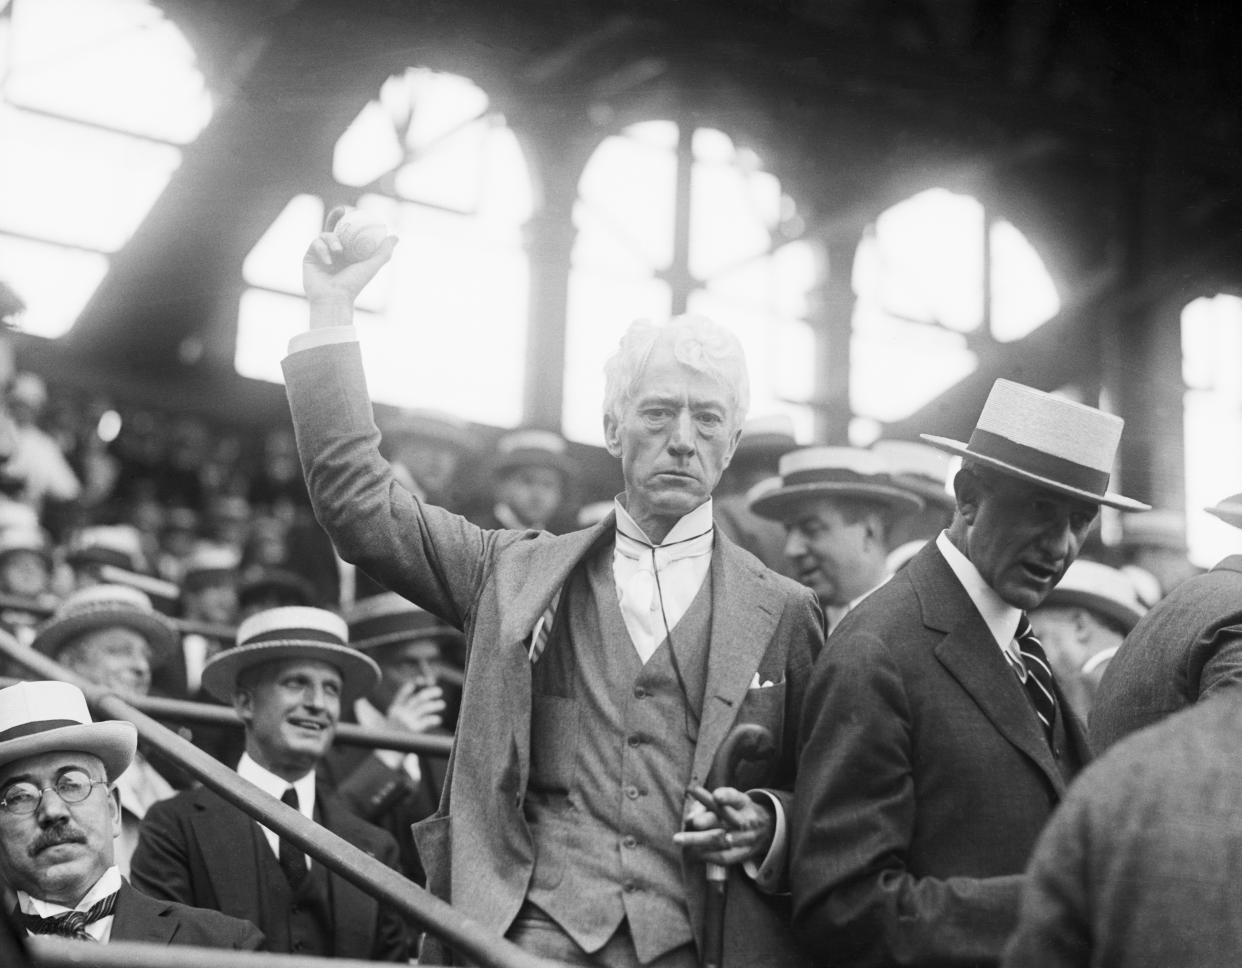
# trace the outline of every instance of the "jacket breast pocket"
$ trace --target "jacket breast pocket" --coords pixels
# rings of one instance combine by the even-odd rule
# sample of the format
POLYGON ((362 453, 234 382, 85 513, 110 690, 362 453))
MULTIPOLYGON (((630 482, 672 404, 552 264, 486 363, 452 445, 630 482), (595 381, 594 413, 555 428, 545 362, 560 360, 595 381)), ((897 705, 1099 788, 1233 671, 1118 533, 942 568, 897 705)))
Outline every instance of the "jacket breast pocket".
POLYGON ((555 799, 568 796, 575 778, 578 743, 579 703, 574 699, 556 696, 536 695, 532 698, 530 791, 555 799))
POLYGON ((764 743, 751 749, 752 755, 742 759, 736 772, 734 785, 740 789, 759 787, 769 782, 769 774, 774 771, 785 736, 786 683, 782 681, 768 686, 749 688, 743 698, 734 725, 755 724, 764 728, 770 737, 770 744, 764 743))

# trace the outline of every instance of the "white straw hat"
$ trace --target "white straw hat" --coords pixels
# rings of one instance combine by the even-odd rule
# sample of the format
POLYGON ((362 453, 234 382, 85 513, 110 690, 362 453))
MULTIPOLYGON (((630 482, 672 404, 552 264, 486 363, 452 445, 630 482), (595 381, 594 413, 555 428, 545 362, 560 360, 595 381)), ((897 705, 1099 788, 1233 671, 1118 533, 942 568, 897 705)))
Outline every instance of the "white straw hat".
POLYGON ((784 521, 794 508, 807 502, 827 498, 863 499, 882 503, 897 511, 914 511, 923 508, 923 500, 911 492, 895 485, 882 458, 869 451, 849 447, 815 446, 795 450, 781 457, 779 464, 779 477, 760 482, 748 494, 748 505, 753 512, 765 518, 784 521))
POLYGON ((1222 500, 1212 507, 1205 508, 1206 512, 1226 523, 1238 528, 1242 528, 1242 492, 1222 500))
POLYGON ((368 693, 380 677, 379 667, 370 657, 348 645, 348 628, 344 618, 323 609, 301 606, 284 606, 258 612, 241 623, 236 634, 236 645, 219 653, 206 663, 202 672, 202 686, 214 697, 224 702, 232 702, 238 675, 247 668, 272 661, 301 658, 326 662, 339 670, 342 678, 342 703, 348 703, 368 693))
POLYGON ((1135 585, 1129 576, 1118 569, 1088 559, 1078 559, 1071 564, 1060 581, 1047 596, 1044 605, 1080 605, 1112 620, 1127 635, 1147 611, 1146 607, 1140 602, 1135 585))
POLYGON ((1120 417, 1005 379, 996 380, 968 443, 926 434, 919 435, 934 446, 1055 491, 1095 503, 1130 511, 1149 510, 1148 504, 1106 491, 1124 423, 1120 417))
POLYGON ((30 681, 0 689, 0 765, 38 754, 70 751, 91 753, 102 761, 109 781, 113 781, 128 768, 134 757, 137 741, 137 730, 133 724, 121 721, 93 722, 83 693, 75 686, 61 681, 30 681))

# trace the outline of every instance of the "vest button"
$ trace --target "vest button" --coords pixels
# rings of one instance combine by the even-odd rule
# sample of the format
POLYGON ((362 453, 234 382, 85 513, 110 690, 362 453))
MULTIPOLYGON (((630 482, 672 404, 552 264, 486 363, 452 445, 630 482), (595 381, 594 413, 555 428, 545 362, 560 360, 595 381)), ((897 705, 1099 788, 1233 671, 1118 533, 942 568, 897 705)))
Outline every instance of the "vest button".
POLYGON ((636 786, 630 785, 625 788, 624 792, 627 797, 631 799, 637 799, 639 795, 639 791, 636 786))
POLYGON ((634 690, 634 697, 640 700, 646 698, 648 694, 646 690, 641 686, 637 686, 634 690))
POLYGON ((1058 746, 1053 746, 1052 751, 1053 755, 1055 759, 1060 759, 1062 754, 1062 749, 1058 746))
POLYGON ((622 839, 622 846, 628 849, 632 849, 638 846, 638 840, 633 835, 628 835, 622 839))
POLYGON ((637 883, 633 881, 626 881, 623 886, 624 891, 627 893, 634 893, 639 889, 637 883))
POLYGON ((627 739, 628 747, 635 748, 643 744, 643 739, 637 735, 630 735, 627 739))

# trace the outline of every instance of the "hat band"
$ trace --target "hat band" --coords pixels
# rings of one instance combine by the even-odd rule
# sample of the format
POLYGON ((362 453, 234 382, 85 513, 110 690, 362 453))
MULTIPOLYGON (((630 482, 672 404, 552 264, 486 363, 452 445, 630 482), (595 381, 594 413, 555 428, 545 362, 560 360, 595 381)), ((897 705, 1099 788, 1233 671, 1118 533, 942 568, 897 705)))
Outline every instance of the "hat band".
POLYGON ((809 468, 786 473, 781 480, 784 486, 812 484, 884 485, 889 483, 888 475, 864 474, 844 468, 809 468))
POLYGON ((0 743, 48 731, 53 729, 87 725, 76 720, 61 719, 63 720, 50 720, 34 721, 20 724, 0 732, 0 743))
POLYGON ((301 641, 341 646, 345 644, 340 635, 321 629, 305 627, 281 627, 254 634, 243 641, 238 642, 238 646, 244 646, 274 642, 301 641))
POLYGON ((1056 482, 1069 487, 1097 495, 1104 495, 1109 482, 1109 473, 1016 442, 999 434, 975 428, 967 447, 968 452, 1000 461, 1012 465, 1018 469, 1056 482))

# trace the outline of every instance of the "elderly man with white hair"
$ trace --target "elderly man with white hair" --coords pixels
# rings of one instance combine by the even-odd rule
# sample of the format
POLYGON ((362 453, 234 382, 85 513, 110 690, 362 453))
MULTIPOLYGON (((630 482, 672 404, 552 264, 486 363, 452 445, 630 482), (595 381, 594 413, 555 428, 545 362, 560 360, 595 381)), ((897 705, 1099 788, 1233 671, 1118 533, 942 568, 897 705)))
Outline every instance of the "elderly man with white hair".
MULTIPOLYGON (((599 525, 560 536, 513 530, 483 530, 400 489, 381 456, 351 319, 353 300, 393 251, 390 237, 370 259, 351 263, 334 233, 315 239, 303 264, 313 329, 295 339, 284 365, 299 449, 316 512, 341 554, 390 588, 466 632, 469 655, 455 751, 439 811, 414 831, 431 889, 463 912, 530 951, 574 965, 693 967, 702 944, 705 865, 746 868, 762 882, 771 879, 769 846, 784 835, 782 801, 792 786, 792 746, 810 666, 823 641, 814 595, 762 566, 713 528, 711 493, 736 449, 749 389, 741 347, 730 332, 701 317, 632 325, 607 368, 603 420, 607 450, 621 462, 626 489, 599 525), (775 740, 767 766, 720 783, 711 768, 727 736, 740 724, 763 726, 775 740)), ((763 895, 750 877, 735 870, 724 943, 726 961, 751 966, 797 964, 783 898, 763 895)), ((445 964, 450 954, 426 945, 423 961, 445 964)))

